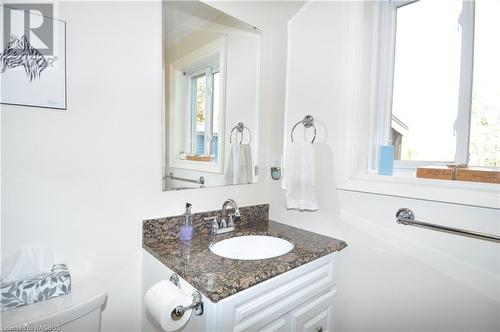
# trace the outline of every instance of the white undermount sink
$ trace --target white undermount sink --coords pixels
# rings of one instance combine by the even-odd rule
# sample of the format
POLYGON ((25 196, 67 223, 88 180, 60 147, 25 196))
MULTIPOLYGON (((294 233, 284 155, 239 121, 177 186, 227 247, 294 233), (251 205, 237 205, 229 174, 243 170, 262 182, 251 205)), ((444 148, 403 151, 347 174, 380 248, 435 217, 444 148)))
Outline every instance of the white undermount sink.
POLYGON ((294 246, 291 242, 277 237, 257 235, 251 235, 247 236, 239 236, 220 241, 214 244, 210 248, 210 250, 217 255, 220 256, 233 259, 248 260, 254 260, 271 258, 283 255, 292 250, 294 246))

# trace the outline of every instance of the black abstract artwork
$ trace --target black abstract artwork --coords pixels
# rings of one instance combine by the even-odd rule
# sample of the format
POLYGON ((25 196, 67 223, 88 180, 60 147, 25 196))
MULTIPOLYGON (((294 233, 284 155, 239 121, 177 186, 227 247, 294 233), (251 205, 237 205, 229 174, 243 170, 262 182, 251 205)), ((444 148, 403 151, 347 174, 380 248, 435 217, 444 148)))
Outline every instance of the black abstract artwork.
POLYGON ((49 60, 30 44, 25 35, 20 38, 12 36, 4 51, 0 55, 0 73, 3 73, 7 70, 19 67, 24 67, 25 72, 31 82, 35 79, 39 79, 42 73, 50 64, 49 60))
POLYGON ((51 17, 54 11, 53 5, 21 4, 11 5, 11 7, 3 5, 4 22, 0 52, 0 104, 18 106, 62 110, 67 110, 66 89, 66 22, 51 17), (47 12, 47 16, 38 14, 47 12))

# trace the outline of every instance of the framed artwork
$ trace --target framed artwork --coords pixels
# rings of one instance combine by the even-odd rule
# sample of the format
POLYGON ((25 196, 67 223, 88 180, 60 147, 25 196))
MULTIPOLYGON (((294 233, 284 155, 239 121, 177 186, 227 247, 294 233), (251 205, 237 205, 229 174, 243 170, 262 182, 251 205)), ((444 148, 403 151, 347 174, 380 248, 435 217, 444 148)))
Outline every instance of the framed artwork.
POLYGON ((14 4, 10 5, 4 4, 3 9, 4 27, 3 42, 0 57, 0 103, 4 104, 63 110, 67 109, 66 82, 66 22, 42 14, 53 13, 51 4, 28 4, 22 5, 14 4))

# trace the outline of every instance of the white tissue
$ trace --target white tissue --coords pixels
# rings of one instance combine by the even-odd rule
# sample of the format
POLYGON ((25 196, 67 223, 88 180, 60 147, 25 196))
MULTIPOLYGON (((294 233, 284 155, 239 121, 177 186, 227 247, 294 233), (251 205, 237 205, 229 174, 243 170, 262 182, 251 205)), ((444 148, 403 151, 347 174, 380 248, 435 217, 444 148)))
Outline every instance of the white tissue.
POLYGON ((50 272, 54 263, 53 252, 51 248, 47 246, 25 246, 27 247, 22 247, 12 256, 7 258, 2 264, 2 281, 5 282, 13 281, 45 274, 50 272))
POLYGON ((186 294, 171 282, 166 280, 162 280, 150 288, 146 294, 145 299, 145 305, 147 310, 155 320, 159 323, 163 330, 168 331, 175 331, 186 325, 192 313, 192 310, 187 310, 180 319, 174 320, 172 317, 172 312, 178 305, 187 306, 192 303, 192 296, 186 294))

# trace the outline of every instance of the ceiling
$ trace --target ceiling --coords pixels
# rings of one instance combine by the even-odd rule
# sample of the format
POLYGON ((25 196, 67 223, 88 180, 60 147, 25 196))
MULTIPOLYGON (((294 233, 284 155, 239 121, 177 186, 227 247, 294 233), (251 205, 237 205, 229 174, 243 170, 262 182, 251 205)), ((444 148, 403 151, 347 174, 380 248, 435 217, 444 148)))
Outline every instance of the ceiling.
POLYGON ((207 29, 225 32, 232 30, 236 30, 248 32, 255 32, 254 27, 248 24, 226 14, 206 4, 199 1, 178 1, 170 2, 165 2, 164 12, 165 46, 168 48, 177 43, 181 40, 202 27, 207 29), (220 16, 222 24, 218 24, 214 22, 220 16))

